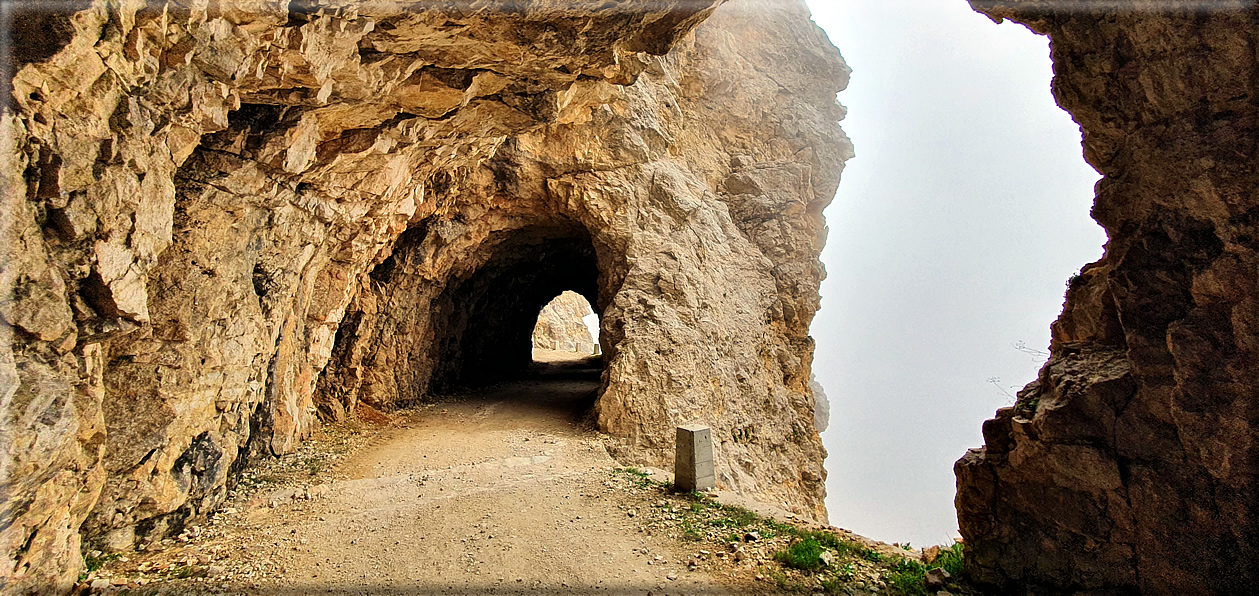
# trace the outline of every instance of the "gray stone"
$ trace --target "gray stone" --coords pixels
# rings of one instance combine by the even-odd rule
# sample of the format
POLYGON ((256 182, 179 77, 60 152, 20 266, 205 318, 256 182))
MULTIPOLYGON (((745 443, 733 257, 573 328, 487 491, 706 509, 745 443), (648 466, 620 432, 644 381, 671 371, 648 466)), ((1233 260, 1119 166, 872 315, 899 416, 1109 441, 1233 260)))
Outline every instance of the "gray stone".
POLYGON ((690 424, 677 427, 677 435, 675 465, 675 485, 679 491, 699 491, 715 488, 715 480, 711 431, 708 426, 697 424, 690 424))

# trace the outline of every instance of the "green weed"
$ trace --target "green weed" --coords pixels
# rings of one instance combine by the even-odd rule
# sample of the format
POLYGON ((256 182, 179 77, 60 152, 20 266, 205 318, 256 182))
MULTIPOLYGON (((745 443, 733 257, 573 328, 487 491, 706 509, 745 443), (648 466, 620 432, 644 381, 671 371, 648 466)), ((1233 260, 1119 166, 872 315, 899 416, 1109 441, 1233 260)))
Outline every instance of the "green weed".
POLYGON ((653 486, 663 484, 650 479, 650 474, 633 467, 615 468, 614 473, 624 474, 632 480, 638 488, 649 488, 653 486))
POLYGON ((849 594, 847 583, 850 583, 856 579, 856 571, 855 567, 851 562, 837 569, 831 577, 823 578, 820 582, 824 592, 828 594, 849 594))
POLYGON ((900 559, 888 567, 890 572, 884 580, 891 586, 902 593, 913 596, 922 595, 927 593, 924 580, 924 576, 929 567, 916 560, 910 559, 900 559))
POLYGON ((699 541, 704 538, 703 534, 696 529, 690 519, 683 519, 680 525, 682 532, 681 536, 684 540, 693 541, 699 541))
POLYGON ((857 554, 862 558, 873 563, 882 563, 886 558, 883 554, 872 549, 862 547, 858 547, 857 554))
POLYGON ((818 570, 822 565, 821 556, 823 549, 822 545, 812 538, 806 538, 792 543, 786 550, 780 551, 773 556, 775 560, 789 567, 807 571, 818 570))
POLYGON ((939 557, 931 565, 942 568, 953 577, 961 577, 964 570, 963 559, 964 544, 960 543, 955 543, 949 547, 942 549, 939 557))
POLYGON ((624 467, 615 469, 614 472, 619 473, 635 476, 643 478, 646 478, 650 475, 634 467, 624 467))

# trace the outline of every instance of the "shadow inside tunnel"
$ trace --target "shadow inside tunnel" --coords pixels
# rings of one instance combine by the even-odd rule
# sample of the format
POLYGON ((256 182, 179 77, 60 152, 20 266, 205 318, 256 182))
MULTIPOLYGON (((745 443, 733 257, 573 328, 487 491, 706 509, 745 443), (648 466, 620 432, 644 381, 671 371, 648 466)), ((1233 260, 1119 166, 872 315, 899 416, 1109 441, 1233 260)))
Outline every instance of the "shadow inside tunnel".
POLYGON ((601 356, 588 356, 547 350, 545 354, 536 354, 533 363, 514 378, 483 387, 464 390, 439 397, 435 400, 438 404, 455 403, 494 412, 495 418, 523 427, 551 426, 555 423, 582 431, 596 430, 594 406, 599 396, 604 362, 601 356))

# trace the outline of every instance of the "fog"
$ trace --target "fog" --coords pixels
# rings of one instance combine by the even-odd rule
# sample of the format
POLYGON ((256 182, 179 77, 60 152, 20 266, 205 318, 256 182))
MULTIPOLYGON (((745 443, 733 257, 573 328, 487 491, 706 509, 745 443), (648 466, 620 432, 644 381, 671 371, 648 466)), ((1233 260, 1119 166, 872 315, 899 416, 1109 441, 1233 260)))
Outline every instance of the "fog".
POLYGON ((822 309, 811 328, 818 345, 814 369, 831 400, 831 424, 822 437, 828 450, 827 502, 831 523, 880 540, 925 545, 945 542, 956 535, 953 462, 982 441, 980 424, 1034 376, 1045 358, 1028 352, 1048 349, 1049 325, 1060 311, 1067 277, 1100 256, 1105 234, 1088 216, 1097 174, 1083 161, 1078 126, 1052 101, 1047 40, 1014 23, 996 24, 971 10, 965 0, 811 0, 815 21, 826 30, 853 70, 850 86, 838 98, 850 109, 843 126, 855 143, 857 157, 848 163, 836 199, 825 213, 831 230, 823 257, 830 276, 822 285, 822 309))

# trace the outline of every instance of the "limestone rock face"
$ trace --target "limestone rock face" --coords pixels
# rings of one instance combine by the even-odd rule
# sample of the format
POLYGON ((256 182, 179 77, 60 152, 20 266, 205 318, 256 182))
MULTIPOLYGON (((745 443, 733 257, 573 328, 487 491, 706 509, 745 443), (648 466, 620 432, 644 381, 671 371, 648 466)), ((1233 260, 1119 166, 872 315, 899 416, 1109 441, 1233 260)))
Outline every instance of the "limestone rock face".
POLYGON ((589 303, 577 293, 566 290, 550 302, 540 312, 532 334, 532 347, 537 348, 573 352, 589 355, 595 353, 595 346, 597 342, 582 319, 592 314, 589 303))
POLYGON ((833 95, 846 84, 848 70, 800 1, 714 0, 520 2, 508 13, 483 3, 84 0, 66 4, 79 12, 19 14, 46 34, 15 36, 9 100, 0 120, 0 409, 3 443, 0 542, 6 557, 0 584, 16 593, 64 591, 81 570, 80 539, 114 549, 146 543, 217 505, 248 460, 288 452, 320 422, 352 416, 360 402, 385 409, 425 399, 442 390, 510 375, 529 362, 529 338, 540 307, 563 289, 581 293, 600 311, 607 363, 596 413, 620 457, 643 464, 670 462, 674 425, 699 420, 713 426, 719 483, 824 518, 822 446, 813 425, 808 325, 817 307, 824 208, 852 151, 837 123, 844 114, 833 95))
POLYGON ((1053 94, 1083 128, 1085 157, 1101 174, 1093 215, 1110 236, 1104 257, 1071 281, 1063 314, 1052 327, 1052 353, 1037 380, 1020 392, 1016 407, 1004 409, 984 425, 985 449, 971 451, 957 463, 957 503, 969 574, 1006 592, 1119 594, 1244 593, 1259 583, 1259 386, 1259 168, 1258 12, 1233 1, 1176 12, 1133 1, 1140 10, 1116 11, 1117 3, 1062 2, 972 1, 977 8, 995 18, 1012 18, 1050 37, 1055 70, 1053 94))

